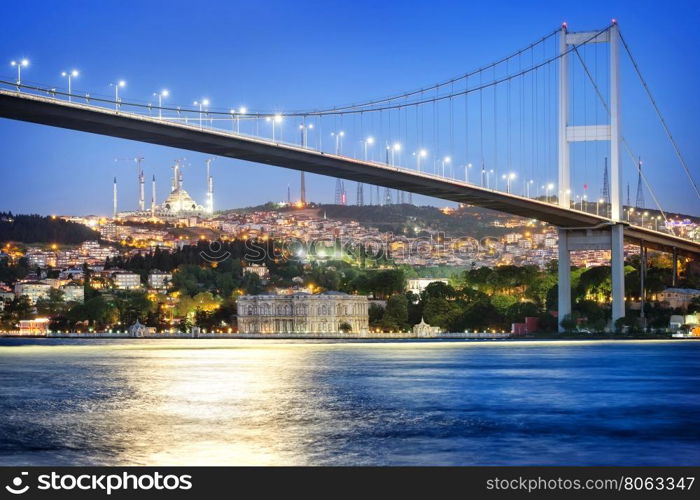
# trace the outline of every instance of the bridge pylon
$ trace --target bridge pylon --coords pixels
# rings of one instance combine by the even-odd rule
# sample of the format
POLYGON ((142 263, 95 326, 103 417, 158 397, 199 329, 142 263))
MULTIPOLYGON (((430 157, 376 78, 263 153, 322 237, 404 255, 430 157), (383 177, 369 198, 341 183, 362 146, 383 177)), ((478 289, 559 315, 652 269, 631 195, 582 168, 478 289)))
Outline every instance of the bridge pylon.
MULTIPOLYGON (((569 32, 565 22, 562 26, 560 34, 558 137, 558 202, 561 207, 571 210, 570 142, 607 141, 610 145, 610 223, 594 228, 559 228, 558 309, 558 322, 571 314, 571 285, 570 250, 609 249, 611 253, 612 311, 612 323, 625 315, 624 288, 624 261, 623 242, 624 232, 620 167, 620 136, 619 57, 619 28, 614 20, 609 28, 600 32, 569 32), (608 124, 571 125, 569 113, 569 58, 571 50, 584 43, 608 43, 610 52, 610 95, 608 124)), ((559 330, 563 330, 560 323, 559 330)))

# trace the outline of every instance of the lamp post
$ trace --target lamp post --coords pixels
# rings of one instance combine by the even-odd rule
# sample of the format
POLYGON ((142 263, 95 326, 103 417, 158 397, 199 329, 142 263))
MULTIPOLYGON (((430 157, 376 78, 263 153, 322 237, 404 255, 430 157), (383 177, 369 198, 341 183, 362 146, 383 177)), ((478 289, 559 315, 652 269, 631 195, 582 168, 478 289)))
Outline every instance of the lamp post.
POLYGON ((427 157, 427 150, 423 149, 421 149, 417 152, 413 154, 416 156, 416 167, 418 172, 421 172, 421 159, 427 157))
POLYGON ((335 144, 336 142, 335 152, 336 156, 341 154, 342 146, 342 138, 345 134, 343 130, 338 132, 331 132, 331 136, 335 137, 335 144))
POLYGON ((205 111, 204 107, 209 105, 209 100, 205 98, 205 99, 200 100, 198 101, 194 101, 194 105, 199 107, 199 122, 200 128, 203 128, 203 122, 202 120, 203 116, 203 112, 205 111))
POLYGON ((308 132, 309 130, 314 128, 313 123, 311 123, 307 125, 305 124, 300 124, 299 127, 301 135, 301 143, 302 147, 306 148, 308 143, 308 132))
POLYGON ((490 177, 494 172, 494 170, 492 169, 486 171, 486 185, 487 189, 491 189, 490 184, 490 177))
POLYGON ((465 182, 468 183, 469 183, 469 171, 470 171, 472 167, 472 163, 469 163, 465 165, 465 182))
POLYGON ((598 217, 599 213, 599 208, 600 204, 604 202, 605 201, 601 198, 602 199, 598 199, 596 203, 596 214, 598 217))
POLYGON ((401 145, 398 141, 392 145, 391 150, 391 160, 392 166, 396 166, 396 161, 395 154, 396 154, 400 153, 401 149, 401 145))
POLYGON ((528 181, 526 185, 526 195, 529 199, 531 193, 530 190, 531 185, 534 184, 534 179, 533 181, 532 179, 528 181))
POLYGON ((445 165, 447 164, 449 165, 451 161, 451 157, 447 156, 446 156, 442 159, 441 164, 441 176, 444 177, 445 177, 445 165))
POLYGON ((126 84, 125 80, 120 80, 116 83, 112 83, 109 85, 115 87, 115 110, 119 110, 120 106, 119 92, 119 88, 124 88, 126 84))
POLYGON ((502 179, 506 180, 507 189, 507 193, 510 194, 511 186, 511 180, 513 180, 516 178, 516 174, 511 172, 511 173, 502 175, 502 179))
POLYGON ((546 202, 549 202, 549 192, 554 188, 554 184, 552 183, 548 183, 546 186, 546 191, 545 189, 546 195, 546 202))
POLYGON ((10 62, 11 66, 16 67, 17 69, 17 88, 19 91, 21 84, 21 68, 23 67, 27 67, 29 64, 29 60, 25 58, 22 59, 17 61, 14 60, 10 62))
POLYGON ((68 72, 62 72, 61 75, 63 77, 67 77, 68 81, 68 99, 70 103, 72 100, 72 79, 73 77, 77 77, 80 73, 75 69, 68 72))
POLYGON ((240 116, 242 115, 246 115, 247 111, 247 107, 243 106, 239 108, 238 114, 236 117, 236 132, 240 134, 240 116))
POLYGON ((650 214, 646 211, 643 211, 641 215, 641 226, 644 227, 644 219, 650 214))
POLYGON ((165 89, 162 90, 162 91, 158 93, 154 93, 153 95, 158 97, 158 105, 159 109, 158 118, 162 120, 162 99, 165 97, 169 96, 169 91, 165 89))
POLYGON ((364 148, 364 160, 368 162, 368 147, 374 144, 375 140, 372 136, 368 136, 363 142, 364 148))

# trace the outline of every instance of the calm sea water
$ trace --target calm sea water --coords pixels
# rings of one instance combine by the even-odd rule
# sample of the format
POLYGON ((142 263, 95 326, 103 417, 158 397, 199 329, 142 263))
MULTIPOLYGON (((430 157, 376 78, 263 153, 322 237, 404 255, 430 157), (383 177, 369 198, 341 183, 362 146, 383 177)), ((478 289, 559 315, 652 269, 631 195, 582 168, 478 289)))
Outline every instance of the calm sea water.
POLYGON ((0 339, 0 465, 58 465, 81 464, 134 465, 273 464, 540 465, 696 465, 700 463, 700 342, 379 342, 371 343, 233 340, 34 340, 0 339))

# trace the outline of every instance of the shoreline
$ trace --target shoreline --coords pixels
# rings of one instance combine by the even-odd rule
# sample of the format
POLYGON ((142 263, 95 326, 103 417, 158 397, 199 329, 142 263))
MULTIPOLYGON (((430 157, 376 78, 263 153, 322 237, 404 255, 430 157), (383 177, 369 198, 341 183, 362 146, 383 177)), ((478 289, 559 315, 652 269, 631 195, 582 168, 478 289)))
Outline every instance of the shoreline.
POLYGON ((597 334, 527 335, 522 335, 483 333, 454 333, 431 336, 420 336, 401 334, 379 334, 370 336, 348 335, 339 334, 335 335, 324 334, 320 335, 306 334, 200 334, 196 336, 186 333, 154 334, 135 337, 128 334, 102 333, 69 333, 41 335, 28 335, 0 332, 0 339, 59 339, 92 340, 181 340, 185 339, 220 340, 337 340, 362 341, 429 341, 474 340, 512 342, 535 341, 664 341, 695 340, 700 341, 700 337, 673 337, 669 335, 629 335, 597 334))

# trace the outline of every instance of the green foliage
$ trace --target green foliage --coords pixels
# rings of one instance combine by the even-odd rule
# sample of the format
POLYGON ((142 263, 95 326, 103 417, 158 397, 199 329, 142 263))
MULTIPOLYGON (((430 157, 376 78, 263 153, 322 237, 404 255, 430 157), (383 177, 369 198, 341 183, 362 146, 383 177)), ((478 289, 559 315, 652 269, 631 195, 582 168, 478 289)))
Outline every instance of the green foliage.
POLYGON ((5 301, 4 309, 2 312, 0 323, 0 329, 7 331, 8 330, 13 330, 18 329, 19 321, 25 319, 30 319, 32 316, 32 307, 27 296, 23 295, 10 300, 5 301))
POLYGON ((52 316, 64 313, 68 306, 64 300, 65 293, 61 289, 51 288, 48 293, 48 296, 37 300, 36 305, 37 312, 41 315, 47 315, 52 316))
POLYGON ((401 294, 397 294, 390 297, 387 301, 387 303, 381 323, 381 326, 386 330, 396 331, 408 328, 408 301, 405 295, 401 294))
POLYGON ((571 315, 567 314, 560 320, 559 324, 567 333, 571 333, 576 330, 577 326, 577 322, 575 318, 571 315))
POLYGON ((384 308, 375 303, 371 303, 368 309, 368 313, 369 325, 372 327, 377 327, 381 325, 381 321, 384 315, 384 308))
POLYGON ((498 294, 493 294, 490 299, 491 303, 500 315, 505 315, 511 307, 517 303, 517 299, 514 295, 498 294))
POLYGON ((11 241, 29 243, 45 243, 78 244, 88 240, 99 240, 100 234, 82 224, 66 221, 62 219, 37 215, 18 215, 14 216, 9 212, 0 212, 0 242, 11 241))

